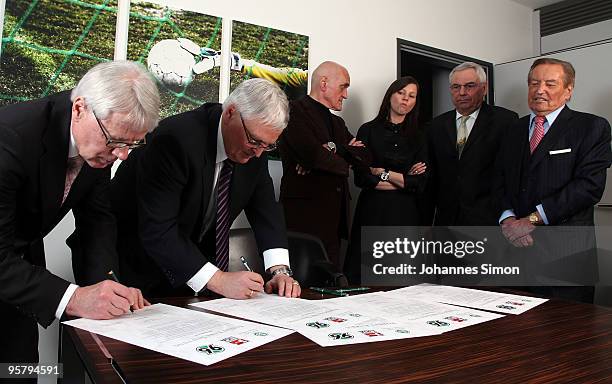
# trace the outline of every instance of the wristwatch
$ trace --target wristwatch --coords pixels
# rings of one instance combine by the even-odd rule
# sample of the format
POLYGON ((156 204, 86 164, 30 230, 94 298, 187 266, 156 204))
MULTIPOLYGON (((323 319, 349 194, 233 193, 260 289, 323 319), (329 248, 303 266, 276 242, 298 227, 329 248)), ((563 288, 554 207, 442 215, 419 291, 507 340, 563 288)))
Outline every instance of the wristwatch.
POLYGON ((336 151, 336 145, 333 141, 329 141, 328 143, 327 141, 327 145, 329 149, 329 151, 334 152, 336 151))
POLYGON ((386 169, 379 175, 380 180, 383 181, 388 181, 390 173, 390 171, 386 169))
POLYGON ((293 276, 293 271, 288 267, 283 266, 283 267, 278 268, 271 272, 271 276, 273 277, 279 274, 283 274, 289 276, 293 276))
POLYGON ((541 223, 539 218, 536 212, 532 212, 528 217, 529 222, 533 225, 538 225, 541 223))

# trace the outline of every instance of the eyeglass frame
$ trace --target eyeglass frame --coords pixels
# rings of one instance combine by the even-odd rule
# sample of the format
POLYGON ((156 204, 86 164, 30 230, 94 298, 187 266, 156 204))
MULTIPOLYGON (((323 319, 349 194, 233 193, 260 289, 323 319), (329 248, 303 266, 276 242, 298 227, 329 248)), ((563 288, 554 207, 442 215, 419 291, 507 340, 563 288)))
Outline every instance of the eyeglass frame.
POLYGON ((462 88, 465 88, 467 92, 471 92, 473 91, 483 84, 484 83, 478 82, 469 82, 465 84, 451 84, 449 87, 451 91, 452 92, 457 93, 455 92, 460 92, 462 88))
POLYGON ((278 146, 278 142, 270 144, 264 142, 260 140, 254 139, 252 135, 249 132, 244 121, 241 113, 239 112, 240 119, 247 139, 247 143, 252 146, 256 147, 258 149, 262 149, 267 152, 276 150, 278 146))
POLYGON ((137 148, 142 146, 146 144, 146 137, 141 140, 132 141, 118 140, 113 138, 108 131, 101 122, 94 111, 92 109, 92 113, 97 122, 98 125, 104 136, 106 140, 106 146, 115 149, 119 149, 128 148, 129 150, 137 148))

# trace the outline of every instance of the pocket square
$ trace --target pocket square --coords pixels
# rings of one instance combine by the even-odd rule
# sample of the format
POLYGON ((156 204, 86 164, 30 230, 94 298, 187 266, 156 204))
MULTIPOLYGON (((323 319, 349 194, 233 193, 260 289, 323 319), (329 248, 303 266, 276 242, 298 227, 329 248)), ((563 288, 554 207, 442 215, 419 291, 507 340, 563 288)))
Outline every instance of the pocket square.
POLYGON ((566 153, 570 153, 571 152, 571 148, 567 148, 565 149, 553 150, 549 151, 550 156, 551 155, 554 155, 566 153))

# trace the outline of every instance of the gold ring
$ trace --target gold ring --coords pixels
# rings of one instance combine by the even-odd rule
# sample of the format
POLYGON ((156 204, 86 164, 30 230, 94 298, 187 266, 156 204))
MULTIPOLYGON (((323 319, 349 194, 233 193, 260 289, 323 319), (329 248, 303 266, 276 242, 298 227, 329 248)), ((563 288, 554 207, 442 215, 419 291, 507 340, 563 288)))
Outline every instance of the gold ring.
POLYGON ((297 281, 293 281, 292 284, 298 286, 299 286, 299 282, 297 281))

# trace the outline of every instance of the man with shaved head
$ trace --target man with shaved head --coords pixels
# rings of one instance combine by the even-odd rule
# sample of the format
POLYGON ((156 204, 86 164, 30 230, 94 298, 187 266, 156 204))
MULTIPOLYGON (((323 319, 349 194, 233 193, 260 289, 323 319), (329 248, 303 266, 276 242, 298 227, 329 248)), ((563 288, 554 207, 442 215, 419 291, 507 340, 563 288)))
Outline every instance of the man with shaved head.
POLYGON ((281 184, 280 200, 283 204, 288 230, 312 234, 322 241, 330 259, 336 266, 340 267, 340 238, 347 238, 349 218, 349 192, 347 179, 349 174, 349 165, 358 166, 369 165, 369 153, 360 141, 356 140, 347 128, 344 120, 329 110, 341 111, 344 99, 348 98, 348 89, 350 85, 350 77, 346 68, 334 62, 326 61, 319 65, 312 74, 310 94, 290 103, 290 119, 287 128, 280 137, 279 146, 283 164, 283 176, 281 184))

